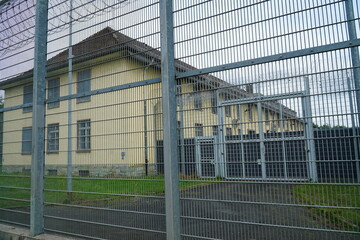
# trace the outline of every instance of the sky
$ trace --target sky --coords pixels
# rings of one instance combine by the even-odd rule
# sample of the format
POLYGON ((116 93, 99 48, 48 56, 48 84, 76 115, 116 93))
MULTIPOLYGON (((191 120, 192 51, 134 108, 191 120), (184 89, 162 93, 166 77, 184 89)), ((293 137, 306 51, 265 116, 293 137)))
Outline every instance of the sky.
MULTIPOLYGON (((174 12, 175 57, 198 68, 204 68, 262 57, 280 53, 344 41, 348 39, 344 2, 333 0, 300 1, 280 0, 188 0, 186 1, 174 1, 174 12)), ((347 78, 352 76, 351 72, 347 69, 351 67, 350 55, 348 49, 335 52, 276 62, 257 66, 214 73, 219 78, 236 85, 244 86, 244 84, 265 81, 258 84, 261 94, 269 95, 304 90, 304 75, 309 75, 311 92, 314 96, 312 105, 313 111, 317 116, 330 115, 336 113, 348 113, 350 110, 349 93, 332 94, 333 91, 347 91, 347 78), (340 102, 346 102, 341 106, 335 106, 340 102)), ((155 48, 160 48, 159 6, 156 0, 130 0, 120 3, 116 0, 102 1, 73 0, 73 40, 74 44, 108 26, 149 45, 155 48)), ((52 17, 49 24, 50 31, 48 49, 48 58, 66 49, 68 45, 69 1, 55 0, 49 12, 52 17)), ((4 51, 4 42, 0 50, 0 81, 33 68, 33 41, 24 41, 16 50, 4 51)), ((13 25, 15 20, 21 23, 12 30, 32 35, 31 20, 23 20, 32 15, 33 9, 27 12, 25 6, 20 4, 17 11, 6 15, 9 20, 1 26, 6 29, 13 25)), ((337 119, 330 117, 316 120, 320 123, 338 125, 348 122, 348 118, 337 119)), ((301 114, 301 106, 294 99, 283 103, 301 114)), ((354 0, 355 18, 359 17, 359 2, 354 0)), ((25 38, 27 34, 21 34, 14 41, 25 38)), ((9 40, 2 35, 2 42, 9 40)), ((356 25, 359 36, 359 20, 356 25)))

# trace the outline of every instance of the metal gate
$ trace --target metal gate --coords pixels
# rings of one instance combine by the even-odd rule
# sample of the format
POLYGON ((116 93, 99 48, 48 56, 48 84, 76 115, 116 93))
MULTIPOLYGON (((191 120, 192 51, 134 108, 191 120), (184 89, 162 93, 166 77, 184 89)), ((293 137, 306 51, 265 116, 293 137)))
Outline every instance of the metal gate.
POLYGON ((214 137, 197 137, 196 139, 195 137, 196 157, 196 163, 197 175, 202 178, 214 178, 218 176, 219 168, 219 159, 218 155, 216 138, 214 137))
POLYGON ((220 130, 220 141, 217 147, 220 154, 217 156, 224 156, 222 160, 225 163, 219 165, 225 178, 242 179, 257 179, 268 180, 272 179, 281 180, 298 180, 303 181, 308 180, 317 181, 316 159, 315 154, 314 138, 312 134, 313 130, 311 119, 311 104, 308 97, 309 89, 309 82, 308 78, 304 78, 304 91, 271 95, 265 95, 258 92, 255 97, 228 100, 219 102, 219 110, 218 119, 220 130), (226 113, 235 108, 237 116, 230 124, 226 113), (296 113, 284 105, 282 102, 294 105, 295 102, 300 112, 296 113), (296 153, 290 152, 297 148, 296 153))

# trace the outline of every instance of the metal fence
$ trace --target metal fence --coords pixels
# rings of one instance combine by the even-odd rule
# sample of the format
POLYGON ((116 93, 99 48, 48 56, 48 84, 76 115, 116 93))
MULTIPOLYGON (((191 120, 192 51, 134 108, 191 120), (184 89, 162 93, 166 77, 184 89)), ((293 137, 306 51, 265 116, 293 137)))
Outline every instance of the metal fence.
POLYGON ((360 235, 360 178, 359 155, 360 62, 359 58, 360 32, 360 2, 348 0, 300 1, 290 0, 192 0, 186 1, 156 0, 89 1, 77 0, 2 0, 0 4, 0 85, 2 100, 0 112, 0 167, 0 222, 29 227, 32 235, 48 232, 90 239, 358 239, 360 235))

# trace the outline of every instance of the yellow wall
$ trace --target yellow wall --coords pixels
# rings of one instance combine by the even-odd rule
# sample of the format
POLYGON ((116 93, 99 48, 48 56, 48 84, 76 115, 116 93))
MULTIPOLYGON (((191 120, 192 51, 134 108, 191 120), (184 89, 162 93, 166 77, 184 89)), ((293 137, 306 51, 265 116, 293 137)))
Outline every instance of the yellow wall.
MULTIPOLYGON (((73 165, 94 164, 134 164, 143 163, 144 155, 144 87, 148 101, 147 113, 152 114, 152 106, 159 96, 160 84, 154 84, 150 86, 134 88, 103 94, 93 95, 90 102, 77 103, 76 99, 72 99, 72 135, 73 165), (91 119, 91 151, 87 153, 77 153, 77 120, 91 119), (125 152, 125 160, 121 156, 121 152, 125 152)), ((147 68, 144 76, 144 68, 139 68, 138 62, 125 59, 121 59, 91 67, 91 90, 99 89, 144 80, 143 78, 151 79, 160 76, 160 72, 154 68, 147 68)), ((4 165, 19 165, 30 164, 31 155, 21 155, 22 128, 32 126, 31 113, 24 113, 19 109, 4 113, 4 165), (9 120, 20 118, 20 120, 14 121, 9 120)), ((46 164, 53 165, 65 165, 67 161, 68 116, 67 112, 68 106, 68 101, 60 101, 60 107, 46 110, 46 125, 59 123, 59 153, 46 154, 46 164)), ((13 106, 22 104, 23 86, 6 89, 5 107, 13 106)), ((48 80, 60 77, 60 96, 68 96, 68 79, 67 74, 55 75, 63 70, 52 73, 48 80)), ((149 143, 149 157, 154 155, 153 131, 148 132, 149 143)), ((76 93, 77 72, 73 72, 72 94, 76 93)), ((148 130, 152 130, 154 117, 148 116, 147 120, 149 128, 148 130)), ((154 163, 154 157, 150 160, 154 163)))
MULTIPOLYGON (((71 100, 72 104, 72 153, 74 165, 117 164, 143 164, 145 157, 144 130, 144 99, 146 99, 147 108, 148 154, 150 163, 155 163, 156 140, 161 140, 162 119, 161 110, 161 84, 153 84, 148 86, 129 89, 91 96, 91 101, 80 103, 75 99, 71 100), (91 119, 91 152, 77 152, 77 121, 91 119), (125 152, 125 159, 122 159, 122 152, 125 152)), ((160 71, 155 68, 143 68, 140 62, 126 58, 121 58, 123 53, 116 53, 111 55, 76 65, 74 69, 91 69, 91 90, 100 89, 153 78, 160 77, 160 71), (102 60, 103 64, 95 64, 102 60)), ((181 96, 183 103, 182 109, 178 106, 178 120, 183 122, 184 138, 193 138, 195 134, 195 123, 201 123, 204 128, 204 137, 213 135, 212 127, 218 125, 218 115, 212 113, 211 104, 212 91, 205 91, 201 92, 202 104, 202 110, 194 110, 194 103, 193 84, 182 81, 181 89, 181 96)), ((19 109, 4 113, 4 165, 30 165, 31 155, 21 155, 22 128, 31 126, 31 113, 24 113, 19 109)), ((68 101, 60 101, 60 107, 46 110, 46 125, 59 123, 59 153, 46 154, 46 165, 67 165, 68 112, 68 101)), ((255 103, 252 108, 253 121, 249 121, 247 111, 247 105, 241 105, 242 113, 242 121, 234 122, 238 117, 237 106, 231 106, 231 117, 225 117, 225 127, 231 127, 233 135, 238 134, 240 125, 244 134, 251 130, 259 133, 257 108, 255 103)), ((23 86, 6 89, 5 108, 22 104, 23 86)), ((68 80, 67 69, 60 69, 49 74, 48 80, 55 78, 60 78, 60 96, 68 96, 68 80)), ((264 131, 271 130, 271 125, 276 119, 276 115, 269 114, 269 123, 264 123, 264 131)), ((75 70, 72 75, 73 80, 72 93, 76 94, 77 71, 75 70)), ((290 124, 284 123, 285 131, 297 130, 290 124)), ((281 129, 277 120, 277 132, 281 129)), ((224 96, 220 95, 220 101, 224 101, 224 96)), ((263 122, 265 113, 263 109, 263 122)))

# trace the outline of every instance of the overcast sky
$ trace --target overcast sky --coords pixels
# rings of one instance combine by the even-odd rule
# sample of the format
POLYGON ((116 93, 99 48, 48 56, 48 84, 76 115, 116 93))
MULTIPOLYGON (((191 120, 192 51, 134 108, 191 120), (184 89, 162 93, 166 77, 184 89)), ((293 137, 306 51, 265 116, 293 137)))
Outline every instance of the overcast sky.
MULTIPOLYGON (((311 1, 299 1, 279 0, 275 1, 257 0, 222 0, 189 0, 187 1, 175 1, 175 12, 174 19, 176 44, 175 48, 176 58, 186 62, 198 68, 202 68, 267 56, 275 54, 344 41, 348 39, 346 27, 344 3, 333 0, 311 1)), ((280 80, 260 84, 260 93, 265 94, 277 94, 287 92, 303 90, 302 75, 310 74, 309 78, 312 93, 316 94, 347 89, 346 80, 351 71, 337 71, 351 67, 349 51, 343 50, 335 52, 268 64, 259 66, 214 73, 218 77, 236 85, 259 81, 280 80)), ((131 0, 124 4, 111 6, 120 1, 91 1, 75 0, 73 6, 74 10, 73 39, 74 44, 108 26, 120 31, 149 45, 156 48, 160 47, 159 22, 159 7, 156 0, 147 0, 143 1, 131 0)), ((0 79, 5 79, 25 71, 33 67, 33 42, 29 42, 26 46, 8 52, 0 57, 0 79)), ((68 45, 68 26, 69 14, 63 14, 54 19, 50 20, 49 28, 53 34, 49 35, 48 57, 51 57, 65 49, 68 45)), ((314 97, 313 108, 314 115, 322 115, 349 112, 349 103, 344 107, 328 108, 350 98, 344 94, 328 94, 321 97, 314 97)), ((50 13, 54 15, 66 12, 69 8, 68 4, 60 5, 56 8, 50 9, 50 13)), ((300 113, 299 104, 284 102, 300 113)), ((341 121, 333 118, 321 122, 331 121, 334 125, 341 125, 341 121)), ((359 17, 359 3, 355 1, 355 16, 359 17)), ((357 31, 359 31, 359 25, 357 20, 357 31)), ((14 23, 10 21, 9 26, 14 23)))

